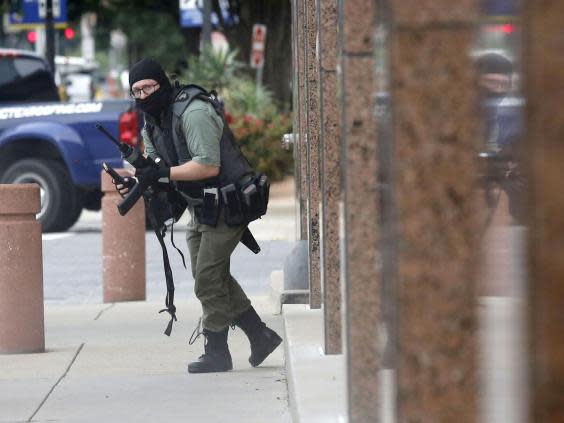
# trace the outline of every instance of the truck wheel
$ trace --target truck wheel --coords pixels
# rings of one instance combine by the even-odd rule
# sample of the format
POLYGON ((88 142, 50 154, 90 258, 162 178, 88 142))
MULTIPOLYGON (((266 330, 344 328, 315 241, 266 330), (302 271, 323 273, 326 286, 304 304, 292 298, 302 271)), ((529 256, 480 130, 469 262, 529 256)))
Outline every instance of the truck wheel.
POLYGON ((66 169, 61 163, 52 160, 24 159, 15 163, 7 169, 2 178, 2 183, 37 183, 41 190, 41 210, 37 217, 41 224, 44 232, 64 231, 74 224, 78 218, 82 207, 78 190, 73 184, 71 178, 66 169))

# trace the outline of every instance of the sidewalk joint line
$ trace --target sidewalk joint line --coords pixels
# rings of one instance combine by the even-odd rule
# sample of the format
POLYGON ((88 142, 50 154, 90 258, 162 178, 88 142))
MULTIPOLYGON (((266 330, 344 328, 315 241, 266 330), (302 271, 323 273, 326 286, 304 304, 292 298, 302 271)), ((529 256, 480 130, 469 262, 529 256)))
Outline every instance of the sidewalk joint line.
POLYGON ((94 320, 98 320, 102 315, 104 312, 115 306, 115 303, 112 303, 107 307, 101 310, 98 314, 94 319, 94 320))
POLYGON ((42 407, 58 385, 66 376, 70 370, 77 358, 86 343, 82 343, 78 348, 74 356, 71 361, 62 375, 52 387, 41 402, 37 408, 30 417, 27 421, 27 423, 30 423, 42 407))

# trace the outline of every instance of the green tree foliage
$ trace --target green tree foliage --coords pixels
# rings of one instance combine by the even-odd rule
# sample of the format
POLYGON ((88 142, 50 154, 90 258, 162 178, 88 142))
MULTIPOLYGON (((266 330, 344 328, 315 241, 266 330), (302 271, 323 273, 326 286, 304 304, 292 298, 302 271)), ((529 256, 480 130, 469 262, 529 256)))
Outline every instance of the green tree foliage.
POLYGON ((95 12, 98 18, 96 43, 103 48, 109 48, 109 34, 112 29, 120 29, 128 36, 128 49, 129 63, 132 64, 143 57, 150 56, 155 58, 168 70, 177 70, 182 64, 182 58, 186 57, 188 50, 188 42, 179 25, 178 6, 178 1, 152 1, 138 0, 134 1, 122 0, 85 0, 78 2, 69 2, 69 19, 79 20, 81 14, 88 12, 95 12))
POLYGON ((128 38, 128 51, 130 63, 134 63, 144 57, 148 56, 153 57, 160 62, 163 67, 168 70, 173 70, 177 69, 181 60, 187 53, 186 42, 181 32, 179 27, 170 14, 160 13, 149 13, 136 9, 132 9, 128 15, 121 14, 117 14, 113 20, 113 25, 122 29, 128 38))
MULTIPOLYGON (((69 19, 77 21, 84 12, 96 12, 98 16, 97 33, 97 45, 103 48, 108 46, 110 29, 120 28, 130 37, 134 45, 129 52, 130 64, 146 54, 145 45, 149 53, 165 63, 168 71, 178 71, 185 63, 186 53, 199 53, 199 28, 189 29, 179 27, 179 0, 82 0, 69 2, 69 19), (183 37, 184 45, 180 48, 179 41, 183 37)), ((252 27, 254 23, 265 23, 268 28, 264 74, 264 83, 274 94, 279 103, 284 105, 284 110, 289 110, 291 101, 292 58, 291 49, 291 2, 287 0, 242 0, 231 2, 238 5, 237 10, 241 22, 236 26, 223 29, 231 45, 238 49, 240 60, 247 63, 250 55, 252 27)), ((254 71, 247 70, 248 76, 254 76, 254 71)), ((212 1, 217 8, 217 0, 212 1)))

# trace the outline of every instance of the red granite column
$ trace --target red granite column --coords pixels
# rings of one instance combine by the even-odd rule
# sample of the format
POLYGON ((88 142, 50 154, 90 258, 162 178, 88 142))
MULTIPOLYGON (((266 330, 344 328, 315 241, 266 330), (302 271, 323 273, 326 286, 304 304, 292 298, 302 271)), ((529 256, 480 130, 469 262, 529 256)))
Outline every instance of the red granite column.
POLYGON ((320 188, 320 158, 319 135, 320 126, 319 113, 319 76, 317 44, 316 0, 304 0, 306 31, 305 35, 306 49, 305 59, 306 81, 305 87, 306 95, 306 115, 308 163, 308 212, 309 270, 310 308, 321 308, 320 254, 319 237, 319 211, 321 199, 320 188))
POLYGON ((340 84, 341 126, 343 149, 343 192, 341 205, 343 263, 341 262, 345 294, 346 319, 345 344, 349 387, 348 391, 349 423, 379 422, 379 371, 381 367, 380 307, 381 289, 381 279, 377 241, 379 236, 378 184, 377 129, 375 118, 374 44, 373 39, 376 2, 370 0, 352 0, 340 3, 339 15, 342 49, 340 61, 340 84))
MULTIPOLYGON (((300 17, 300 10, 303 10, 302 0, 292 0, 292 37, 293 89, 293 132, 294 136, 293 143, 294 170, 296 201, 296 214, 297 240, 307 240, 307 217, 305 196, 307 193, 302 192, 305 181, 305 175, 302 174, 302 162, 306 162, 306 157, 302 156, 300 140, 300 134, 302 126, 302 113, 303 105, 300 100, 304 86, 303 61, 303 31, 300 27, 301 22, 300 17)), ((301 16, 303 20, 303 12, 301 16)))
POLYGON ((397 254, 398 278, 398 345, 397 368, 398 422, 477 422, 477 411, 475 284, 478 257, 481 207, 476 188, 476 153, 480 147, 477 95, 473 67, 469 56, 477 14, 475 1, 453 2, 449 0, 391 0, 392 14, 395 18, 391 41, 393 110, 395 149, 395 189, 400 237, 397 254))
POLYGON ((44 323, 42 243, 41 226, 34 216, 41 210, 39 186, 35 184, 13 184, 0 186, 0 251, 0 353, 22 353, 43 352, 45 348, 44 323))
POLYGON ((564 4, 560 1, 527 1, 524 14, 525 34, 524 55, 527 143, 527 158, 530 177, 528 248, 529 264, 529 336, 531 368, 531 413, 529 421, 537 423, 562 422, 564 418, 564 216, 564 192, 561 185, 564 180, 564 110, 562 106, 562 94, 564 90, 564 67, 562 25, 564 18, 564 4))
POLYGON ((294 110, 294 124, 298 135, 294 145, 295 153, 299 158, 298 167, 298 179, 297 183, 299 187, 296 192, 299 194, 299 213, 300 240, 308 240, 308 173, 307 166, 308 159, 307 144, 307 124, 305 119, 306 97, 306 76, 305 61, 306 39, 305 10, 305 0, 294 0, 295 10, 295 23, 296 57, 297 106, 294 110))
POLYGON ((339 111, 337 103, 337 59, 338 55, 337 32, 338 27, 337 8, 337 0, 317 0, 317 10, 319 50, 319 84, 321 167, 321 178, 320 182, 322 203, 320 221, 320 276, 323 289, 324 327, 325 353, 330 354, 341 353, 342 348, 341 297, 340 271, 339 228, 339 200, 341 195, 340 144, 339 111))

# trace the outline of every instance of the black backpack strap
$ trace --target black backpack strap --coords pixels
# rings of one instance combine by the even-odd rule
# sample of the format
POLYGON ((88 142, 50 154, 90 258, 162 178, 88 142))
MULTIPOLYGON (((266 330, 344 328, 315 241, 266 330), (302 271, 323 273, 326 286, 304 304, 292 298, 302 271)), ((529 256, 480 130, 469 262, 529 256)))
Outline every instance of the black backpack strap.
POLYGON ((201 99, 205 101, 210 101, 210 93, 203 88, 199 86, 194 84, 189 84, 191 85, 182 86, 175 98, 173 104, 173 112, 176 116, 180 116, 192 102, 195 99, 201 99))

